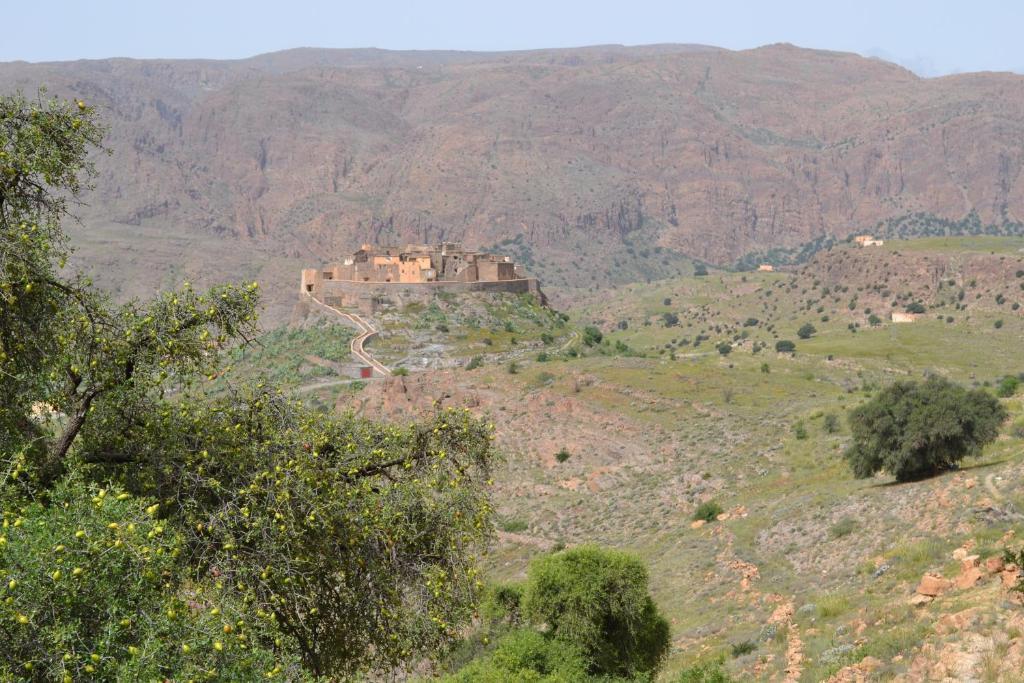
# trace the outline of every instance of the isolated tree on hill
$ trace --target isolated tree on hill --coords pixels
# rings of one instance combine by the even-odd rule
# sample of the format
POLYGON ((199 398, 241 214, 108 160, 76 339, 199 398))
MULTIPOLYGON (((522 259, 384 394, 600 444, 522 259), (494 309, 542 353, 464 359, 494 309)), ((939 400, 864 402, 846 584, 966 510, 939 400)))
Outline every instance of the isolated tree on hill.
POLYGON ((797 336, 801 339, 805 340, 810 338, 817 332, 816 328, 812 324, 808 322, 803 324, 797 331, 797 336))
POLYGON ((444 411, 422 424, 394 426, 319 414, 260 381, 213 392, 208 380, 227 372, 221 352, 250 340, 257 332, 258 288, 253 284, 198 291, 187 285, 147 302, 114 303, 83 279, 67 277, 59 268, 67 252, 61 221, 90 178, 89 151, 98 145, 102 133, 86 103, 16 97, 0 97, 0 447, 6 470, 0 482, 0 586, 0 680, 24 676, 39 680, 112 680, 349 677, 371 670, 390 670, 442 651, 470 618, 479 587, 475 557, 490 528, 486 483, 491 455, 491 429, 464 411, 444 411))
POLYGON ((849 418, 853 441, 844 454, 856 477, 867 478, 881 471, 888 472, 900 482, 918 479, 954 468, 966 457, 978 455, 986 444, 994 440, 1007 413, 997 399, 984 390, 968 390, 945 379, 933 376, 923 382, 897 382, 851 412, 849 418))

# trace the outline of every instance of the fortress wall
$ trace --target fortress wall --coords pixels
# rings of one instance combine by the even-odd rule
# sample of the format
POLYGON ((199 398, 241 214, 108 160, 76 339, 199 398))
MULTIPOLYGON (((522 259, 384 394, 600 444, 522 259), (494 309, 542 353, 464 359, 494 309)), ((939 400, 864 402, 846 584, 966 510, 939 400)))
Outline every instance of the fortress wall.
POLYGON ((396 282, 360 282, 323 280, 317 295, 326 304, 336 306, 353 306, 366 313, 372 313, 382 299, 403 305, 415 301, 427 301, 439 291, 458 292, 501 292, 519 294, 533 294, 542 304, 546 304, 546 298, 542 291, 536 278, 522 278, 522 279, 499 281, 406 283, 396 282))

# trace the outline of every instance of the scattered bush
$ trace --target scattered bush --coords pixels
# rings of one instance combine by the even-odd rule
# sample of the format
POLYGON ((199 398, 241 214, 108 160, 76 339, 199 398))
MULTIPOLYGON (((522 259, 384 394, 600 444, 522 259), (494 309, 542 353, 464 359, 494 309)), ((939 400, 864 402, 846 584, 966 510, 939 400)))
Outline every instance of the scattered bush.
POLYGON ((997 387, 996 392, 997 396, 1004 398, 1012 397, 1018 389, 1021 381, 1015 376, 1007 376, 1002 379, 997 387))
POLYGON ((507 370, 508 374, 512 374, 513 375, 518 374, 519 370, 519 366, 517 362, 513 360, 508 363, 507 370))
POLYGON ((829 532, 830 538, 835 539, 844 537, 855 531, 859 525, 857 521, 852 518, 847 517, 840 520, 830 527, 829 532))
POLYGON ((555 458, 557 462, 562 463, 566 462, 571 456, 570 452, 564 447, 555 454, 555 458))
POLYGON ((672 683, 733 683, 734 679, 730 677, 724 669, 724 662, 720 659, 716 660, 697 664, 681 671, 675 679, 672 679, 672 683))
POLYGON ((408 376, 409 372, 408 368, 404 367, 399 367, 393 369, 391 373, 394 376, 408 376))
POLYGON ((726 356, 730 354, 732 350, 732 345, 729 343, 724 341, 719 343, 716 347, 717 351, 723 356, 726 356))
POLYGON ((697 264, 694 269, 694 275, 700 277, 708 275, 708 270, 705 264, 697 264))
POLYGON ((482 356, 477 355, 472 357, 465 367, 466 370, 473 370, 478 368, 482 366, 483 362, 482 356))
POLYGON ((801 440, 805 440, 808 435, 806 428, 803 421, 798 421, 793 428, 793 432, 796 439, 801 440))
POLYGON ((1004 326, 1004 321, 1001 319, 997 319, 993 324, 995 329, 1000 329, 1004 326))
POLYGON ((907 305, 905 309, 907 313, 916 314, 922 314, 926 312, 925 306, 920 302, 913 302, 907 305))
POLYGON ((797 334, 798 337, 805 340, 810 338, 812 336, 817 332, 816 328, 809 322, 804 324, 798 329, 797 334))
POLYGON ((586 326, 583 331, 583 341, 588 346, 593 346, 600 343, 603 339, 603 333, 597 327, 591 326, 586 326))
POLYGON ((679 320, 678 315, 671 312, 667 312, 662 315, 663 322, 665 327, 673 327, 679 324, 679 320))
POLYGON ((796 346, 794 342, 790 340, 781 340, 776 343, 775 348, 777 352, 784 353, 794 353, 796 349, 796 346))
POLYGON ((737 658, 753 652, 757 649, 757 645, 752 639, 735 643, 731 647, 731 653, 733 658, 737 658))
POLYGON ((838 416, 834 413, 826 413, 823 419, 823 428, 826 433, 833 434, 839 431, 840 426, 838 416))
POLYGON ((714 499, 701 503, 696 509, 693 516, 693 520, 702 520, 706 522, 711 522, 716 521, 717 517, 725 511, 714 499))

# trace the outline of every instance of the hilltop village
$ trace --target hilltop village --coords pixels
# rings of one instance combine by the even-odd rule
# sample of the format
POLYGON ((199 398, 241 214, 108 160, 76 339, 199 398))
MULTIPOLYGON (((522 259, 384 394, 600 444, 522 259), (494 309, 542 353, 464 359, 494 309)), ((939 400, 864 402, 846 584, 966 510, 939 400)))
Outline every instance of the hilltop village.
POLYGON ((464 249, 460 243, 443 243, 435 245, 411 244, 400 247, 364 244, 348 258, 318 268, 303 269, 301 276, 301 293, 329 305, 352 305, 372 311, 374 302, 384 295, 402 299, 430 293, 439 289, 462 291, 484 291, 532 294, 543 303, 545 299, 536 279, 528 276, 507 256, 464 249))

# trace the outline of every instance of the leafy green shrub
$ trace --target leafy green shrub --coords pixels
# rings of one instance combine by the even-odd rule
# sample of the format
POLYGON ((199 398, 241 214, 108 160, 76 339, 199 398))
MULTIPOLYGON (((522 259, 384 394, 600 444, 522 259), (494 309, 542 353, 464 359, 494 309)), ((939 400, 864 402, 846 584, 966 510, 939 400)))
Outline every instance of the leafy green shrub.
POLYGON ((775 348, 777 352, 784 353, 794 353, 796 349, 796 346, 794 342, 790 340, 781 340, 776 343, 775 348))
POLYGON ((925 306, 920 302, 912 302, 905 307, 906 313, 917 314, 922 314, 926 312, 925 306))
POLYGON ((801 421, 799 421, 794 424, 793 429, 794 437, 799 440, 805 440, 808 436, 805 424, 801 421))
POLYGON ((518 518, 511 518, 503 521, 499 524, 500 530, 510 533, 520 533, 527 530, 529 525, 526 521, 518 518))
POLYGON ((479 610, 482 617, 491 622, 505 622, 513 624, 518 624, 520 620, 521 605, 524 588, 522 584, 496 584, 488 587, 481 600, 479 610))
POLYGON ((857 478, 869 477, 882 470, 890 473, 899 481, 907 481, 932 475, 955 467, 965 457, 979 454, 984 445, 994 440, 1007 413, 995 397, 982 390, 967 390, 945 379, 933 376, 922 382, 897 382, 851 412, 849 419, 853 441, 844 456, 857 478))
POLYGON ((408 376, 409 372, 408 368, 404 367, 397 367, 392 370, 391 373, 394 376, 408 376))
POLYGON ((557 462, 562 463, 566 462, 571 456, 570 452, 564 447, 556 453, 555 458, 557 462))
POLYGON ((483 362, 482 356, 478 355, 472 357, 465 367, 466 370, 473 370, 478 368, 482 366, 483 362))
POLYGON ((710 500, 701 503, 696 509, 693 515, 693 520, 702 520, 706 522, 711 522, 716 521, 717 517, 725 511, 715 500, 710 500))
POLYGON ((582 682, 588 680, 586 661, 571 645, 559 640, 548 638, 536 631, 528 628, 521 628, 512 631, 500 639, 492 653, 488 656, 474 660, 454 674, 441 679, 446 683, 563 683, 582 682))
POLYGON ((747 640, 732 644, 731 649, 732 657, 737 658, 753 652, 757 649, 757 644, 751 640, 747 640))
POLYGON ((854 518, 845 517, 830 527, 829 532, 830 538, 835 539, 841 538, 854 532, 859 526, 858 522, 854 518))
POLYGON ((507 370, 508 374, 518 374, 519 366, 517 362, 513 360, 509 362, 507 366, 507 370))
POLYGON ((527 620, 535 624, 546 624, 551 638, 580 653, 588 663, 589 674, 633 677, 639 674, 654 674, 659 667, 670 646, 668 622, 659 612, 648 592, 648 573, 642 562, 633 555, 594 546, 582 546, 536 559, 530 565, 522 609, 527 620))
POLYGON ((536 356, 536 360, 539 362, 548 362, 550 359, 549 355, 543 351, 536 356))
POLYGON ((662 314, 663 323, 665 327, 673 327, 679 324, 679 320, 678 315, 671 312, 667 312, 662 314))
POLYGON ((1007 376, 1002 379, 997 387, 996 392, 997 396, 1004 398, 1012 397, 1017 391, 1021 381, 1015 376, 1007 376))
POLYGON ((694 268, 694 275, 699 277, 708 276, 708 271, 706 265, 702 264, 697 264, 694 268))
POLYGON ((769 374, 770 372, 770 366, 767 362, 763 362, 760 367, 760 372, 763 374, 769 374))
POLYGON ((834 413, 828 413, 824 415, 823 422, 823 430, 829 434, 833 434, 839 431, 840 427, 838 416, 834 413))
POLYGON ((717 344, 716 348, 720 355, 725 356, 729 355, 732 350, 732 345, 729 343, 724 341, 717 344))
POLYGON ((1004 321, 1001 319, 997 319, 993 324, 994 328, 996 329, 1000 329, 1004 326, 1004 321))
POLYGON ((817 332, 816 328, 812 324, 808 322, 803 324, 797 331, 797 336, 801 339, 807 340, 817 332))
POLYGON ((676 678, 672 679, 672 683, 733 683, 734 679, 730 677, 724 669, 724 663, 722 659, 699 663, 681 671, 676 678))
POLYGON ((583 341, 588 346, 593 346, 600 343, 603 339, 603 333, 597 327, 591 326, 586 326, 583 331, 583 341))

